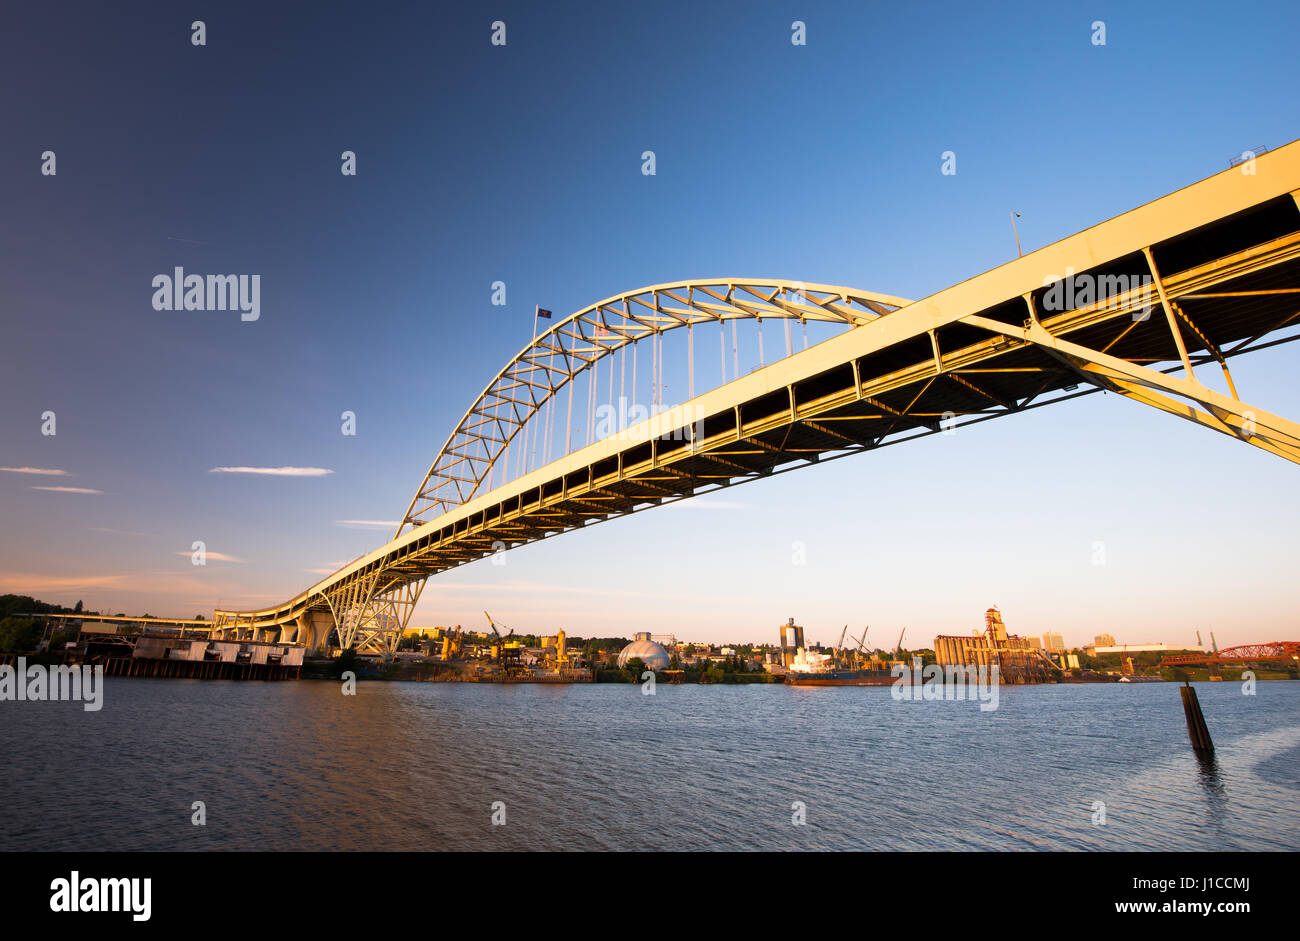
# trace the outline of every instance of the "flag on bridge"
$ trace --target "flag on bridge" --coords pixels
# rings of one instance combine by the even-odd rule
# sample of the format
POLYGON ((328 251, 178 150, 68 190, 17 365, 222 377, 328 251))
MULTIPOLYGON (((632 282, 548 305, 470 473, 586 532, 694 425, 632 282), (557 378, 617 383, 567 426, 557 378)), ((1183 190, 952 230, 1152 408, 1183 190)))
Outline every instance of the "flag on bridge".
POLYGON ((540 308, 540 306, 536 306, 536 317, 543 319, 551 319, 552 315, 552 311, 547 309, 540 308))

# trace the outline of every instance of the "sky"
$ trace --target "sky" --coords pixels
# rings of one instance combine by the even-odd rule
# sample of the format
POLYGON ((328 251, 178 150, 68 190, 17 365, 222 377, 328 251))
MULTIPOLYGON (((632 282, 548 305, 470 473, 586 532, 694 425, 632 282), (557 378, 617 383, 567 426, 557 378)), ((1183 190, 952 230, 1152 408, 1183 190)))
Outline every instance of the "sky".
MULTIPOLYGON (((531 339, 534 304, 563 316, 610 295, 663 281, 732 276, 823 282, 918 299, 1014 258, 1011 211, 1027 252, 1222 170, 1241 151, 1296 138, 1295 3, 1255 3, 1247 14, 1198 3, 869 4, 800 2, 282 5, 15 4, 0 31, 0 464, 0 503, 0 590, 93 609, 181 617, 280 602, 388 539, 447 434, 499 370, 531 339), (260 316, 153 308, 155 275, 186 273, 259 275, 260 316), (230 467, 318 469, 285 474, 216 472, 230 467), (356 175, 341 173, 343 151, 355 153, 356 175), (956 174, 940 173, 944 151, 956 154, 956 174), (495 281, 507 286, 505 306, 490 303, 495 281), (193 20, 203 19, 206 45, 193 45, 193 20), (207 565, 191 564, 195 541, 207 547, 207 565), (793 22, 805 23, 806 45, 791 43, 793 22), (505 45, 491 43, 495 20, 506 23, 505 45), (356 435, 342 434, 342 413, 354 413, 356 435)), ((428 584, 411 626, 487 627, 482 610, 519 632, 628 637, 638 629, 709 641, 775 642, 778 625, 793 616, 816 642, 870 625, 872 646, 976 630, 996 603, 1012 633, 1186 644, 1212 629, 1220 645, 1296 637, 1292 573, 1300 539, 1291 463, 1113 395, 1096 395, 804 470, 576 532, 439 575, 428 584)), ((1234 360, 1241 398, 1278 415, 1300 415, 1291 346, 1234 360)), ((683 399, 685 380, 670 368, 667 399, 683 399)), ((701 366, 697 392, 719 380, 701 366)))

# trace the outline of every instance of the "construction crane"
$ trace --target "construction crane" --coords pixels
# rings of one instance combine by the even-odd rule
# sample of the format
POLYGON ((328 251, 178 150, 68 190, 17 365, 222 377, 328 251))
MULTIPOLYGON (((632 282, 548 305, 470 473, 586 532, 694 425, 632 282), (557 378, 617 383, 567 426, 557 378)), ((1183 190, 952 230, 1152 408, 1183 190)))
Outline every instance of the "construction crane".
POLYGON ((512 628, 507 635, 503 637, 500 633, 495 623, 488 612, 484 611, 484 613, 495 636, 496 636, 498 648, 503 650, 507 641, 514 636, 514 632, 512 628))
POLYGON ((900 633, 900 636, 895 649, 896 658, 901 659, 902 651, 902 644, 906 629, 905 626, 900 633))
POLYGON ((856 646, 853 655, 855 662, 860 663, 867 654, 864 647, 869 629, 869 626, 864 626, 863 636, 860 638, 850 636, 855 640, 856 646))
POLYGON ((497 660, 501 665, 506 674, 510 675, 522 669, 519 659, 520 648, 518 643, 507 644, 515 633, 512 628, 504 638, 500 633, 495 623, 488 612, 483 611, 496 638, 496 643, 493 648, 494 652, 492 659, 497 660))
POLYGON ((843 646, 845 637, 847 634, 847 623, 842 632, 841 637, 835 649, 835 661, 838 666, 844 666, 845 662, 843 646))

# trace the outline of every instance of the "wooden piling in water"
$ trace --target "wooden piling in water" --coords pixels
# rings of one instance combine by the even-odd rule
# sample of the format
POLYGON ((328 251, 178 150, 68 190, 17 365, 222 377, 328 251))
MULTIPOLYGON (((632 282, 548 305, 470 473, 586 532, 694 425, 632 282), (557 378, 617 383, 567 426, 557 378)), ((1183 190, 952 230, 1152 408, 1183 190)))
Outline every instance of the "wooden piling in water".
POLYGON ((1214 748, 1195 690, 1186 680, 1180 689, 1190 739, 1193 749, 1200 752, 1212 753, 1214 748))

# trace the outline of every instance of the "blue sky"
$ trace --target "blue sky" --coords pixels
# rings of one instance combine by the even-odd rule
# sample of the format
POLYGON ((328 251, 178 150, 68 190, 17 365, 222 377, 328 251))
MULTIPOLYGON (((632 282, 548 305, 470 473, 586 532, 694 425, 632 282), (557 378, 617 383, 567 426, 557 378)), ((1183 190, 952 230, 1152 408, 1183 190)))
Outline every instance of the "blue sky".
MULTIPOLYGON (((865 5, 859 3, 642 4, 615 11, 596 4, 293 6, 230 4, 190 13, 166 6, 29 5, 9 13, 0 46, 4 140, 0 152, 0 466, 64 470, 62 478, 0 472, 0 589, 105 609, 179 616, 281 601, 392 534, 339 520, 396 521, 444 438, 490 378, 529 340, 534 303, 565 314, 620 291, 671 280, 737 275, 828 282, 917 299, 1014 257, 1011 209, 1027 252, 1220 170, 1240 151, 1297 137, 1294 50, 1300 11, 1291 3, 1253 4, 1248 15, 1205 4, 865 5), (181 265, 191 272, 260 274, 262 316, 153 310, 151 278, 181 265), (322 478, 212 474, 222 465, 329 468, 322 478), (189 564, 192 542, 238 561, 189 564), (205 20, 207 46, 190 45, 190 21, 205 20), (507 306, 490 305, 490 283, 507 282, 507 306), (357 153, 357 176, 339 173, 341 151, 357 153), (357 413, 357 436, 339 434, 343 410, 357 413), (791 45, 791 21, 806 22, 807 46, 791 45), (489 43, 494 19, 507 22, 506 46, 489 43), (40 175, 43 151, 57 153, 57 176, 40 175), (656 176, 641 175, 642 151, 656 151, 656 176), (57 413, 57 435, 41 435, 43 411, 57 413), (957 175, 938 172, 946 150, 957 153, 957 175), (1091 44, 1093 21, 1106 22, 1106 46, 1091 44), (50 485, 103 491, 93 494, 30 489, 50 485)), ((882 642, 970 631, 996 602, 1014 633, 1060 631, 1077 644, 1104 630, 1126 641, 1193 641, 1196 627, 1238 643, 1294 636, 1295 468, 1280 459, 1110 395, 1099 395, 735 489, 723 500, 640 514, 436 578, 414 623, 483 625, 482 608, 518 630, 611 635, 646 629, 705 639, 769 640, 791 615, 822 641, 868 622, 882 642), (1107 542, 1107 565, 1091 564, 1096 540, 1107 542), (791 565, 792 543, 805 544, 807 565, 791 565)), ((1300 415, 1289 346, 1236 360, 1232 369, 1244 399, 1279 415, 1300 415)))

